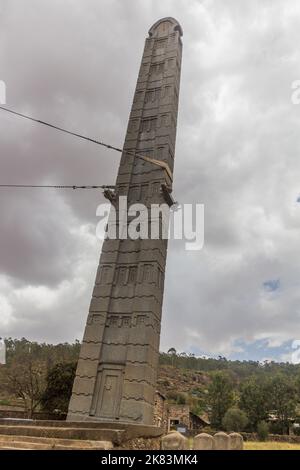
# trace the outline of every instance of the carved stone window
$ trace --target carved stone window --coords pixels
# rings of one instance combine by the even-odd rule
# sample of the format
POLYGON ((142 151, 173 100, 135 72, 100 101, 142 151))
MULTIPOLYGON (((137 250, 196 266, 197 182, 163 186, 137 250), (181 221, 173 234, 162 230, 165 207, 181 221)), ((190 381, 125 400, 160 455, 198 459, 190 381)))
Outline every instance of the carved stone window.
POLYGON ((109 266, 101 266, 99 269, 97 277, 97 281, 102 285, 111 283, 110 282, 110 273, 112 268, 109 266))
POLYGON ((142 132, 150 132, 155 130, 156 129, 157 119, 156 117, 152 117, 154 118, 150 118, 144 119, 142 120, 141 129, 142 132))
POLYGON ((156 75, 162 73, 163 73, 164 69, 164 62, 161 62, 151 65, 151 70, 150 68, 151 74, 152 75, 156 75))
POLYGON ((167 39, 159 39, 155 41, 154 52, 156 55, 163 54, 165 50, 165 48, 167 44, 167 39))
POLYGON ((128 317, 123 317, 122 320, 122 327, 129 328, 131 325, 131 318, 127 316, 128 317))
POLYGON ((137 326, 141 326, 145 324, 147 319, 147 316, 145 315, 138 315, 137 318, 136 322, 137 326))
POLYGON ((119 273, 118 280, 119 284, 123 285, 127 284, 127 268, 125 267, 121 267, 119 271, 119 273))
POLYGON ((152 265, 150 264, 146 264, 144 265, 143 274, 143 282, 151 282, 152 274, 152 265))
POLYGON ((172 86, 165 86, 164 91, 164 98, 167 98, 171 96, 172 92, 172 86))
POLYGON ((109 321, 109 325, 113 327, 117 327, 118 325, 119 316, 117 315, 110 315, 108 321, 109 321))
POLYGON ((170 115, 168 114, 165 114, 161 115, 160 123, 161 127, 168 127, 170 124, 170 115))
POLYGON ((152 102, 152 103, 157 101, 160 97, 161 88, 156 88, 147 91, 146 94, 145 102, 148 103, 152 102))
POLYGON ((137 274, 137 266, 131 266, 129 269, 129 273, 128 280, 129 284, 134 284, 136 282, 137 274))
POLYGON ((158 194, 160 191, 161 183, 159 182, 154 182, 152 185, 152 190, 153 194, 158 194))

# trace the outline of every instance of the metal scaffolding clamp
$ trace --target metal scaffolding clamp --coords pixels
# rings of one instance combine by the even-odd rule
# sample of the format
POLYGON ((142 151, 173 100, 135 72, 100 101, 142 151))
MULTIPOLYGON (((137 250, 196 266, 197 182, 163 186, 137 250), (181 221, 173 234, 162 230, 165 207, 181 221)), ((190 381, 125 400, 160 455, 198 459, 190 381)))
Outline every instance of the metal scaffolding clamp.
POLYGON ((171 170, 169 166, 166 162, 155 159, 145 156, 141 156, 140 158, 151 163, 160 167, 164 169, 168 175, 171 180, 172 182, 173 180, 173 175, 171 170))

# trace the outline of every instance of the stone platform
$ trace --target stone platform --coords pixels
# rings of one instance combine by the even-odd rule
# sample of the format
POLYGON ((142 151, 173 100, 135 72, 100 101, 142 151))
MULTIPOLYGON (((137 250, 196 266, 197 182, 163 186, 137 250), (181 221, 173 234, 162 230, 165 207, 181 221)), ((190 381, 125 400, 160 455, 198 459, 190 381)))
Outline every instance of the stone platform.
POLYGON ((79 422, 22 420, 8 419, 0 419, 0 450, 4 449, 59 450, 100 450, 111 449, 133 439, 140 438, 152 438, 161 436, 163 432, 160 428, 153 426, 149 426, 111 422, 97 422, 91 421, 79 422))

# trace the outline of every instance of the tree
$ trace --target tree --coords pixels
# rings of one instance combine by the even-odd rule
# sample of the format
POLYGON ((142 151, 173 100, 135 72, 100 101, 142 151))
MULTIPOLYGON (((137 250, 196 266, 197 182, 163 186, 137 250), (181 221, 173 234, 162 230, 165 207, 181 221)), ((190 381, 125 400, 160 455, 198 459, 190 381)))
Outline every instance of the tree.
POLYGON ((222 424, 223 417, 228 409, 233 406, 234 402, 234 390, 232 381, 226 373, 222 372, 217 372, 213 377, 213 379, 208 389, 209 394, 208 397, 209 403, 211 407, 211 421, 212 425, 216 428, 220 428, 222 424))
POLYGON ((295 417, 298 396, 298 392, 294 380, 287 376, 282 374, 278 374, 268 380, 267 389, 269 400, 269 409, 273 411, 278 420, 279 429, 283 434, 289 432, 289 419, 295 417))
POLYGON ((24 408, 27 414, 28 418, 32 418, 34 413, 37 409, 41 402, 42 394, 45 387, 45 367, 43 363, 34 359, 30 351, 26 355, 22 355, 22 358, 17 358, 13 360, 7 374, 7 387, 10 392, 17 397, 21 398, 23 400, 24 408))
POLYGON ((247 416, 244 411, 243 411, 238 408, 229 408, 223 417, 222 424, 225 430, 235 432, 239 432, 244 431, 248 423, 248 419, 247 416))
POLYGON ((79 353, 80 345, 78 341, 72 344, 67 343, 54 345, 43 343, 31 342, 22 337, 20 340, 9 338, 5 340, 7 355, 6 353, 7 363, 0 368, 0 392, 5 396, 11 395, 22 399, 27 416, 31 418, 33 414, 40 407, 43 394, 46 387, 46 380, 47 372, 57 363, 63 361, 77 361, 79 353))
POLYGON ((68 412, 68 406, 72 391, 73 384, 75 376, 77 363, 73 362, 71 363, 58 363, 48 372, 46 380, 47 385, 42 397, 41 402, 43 409, 53 413, 54 410, 58 410, 61 412, 68 412))
POLYGON ((262 421, 266 419, 268 414, 268 400, 266 387, 265 383, 254 378, 250 378, 242 385, 240 395, 240 401, 239 405, 241 409, 245 411, 249 421, 249 426, 251 427, 252 431, 256 430, 258 422, 262 421))
POLYGON ((175 364, 175 360, 177 356, 177 352, 175 348, 174 349, 173 347, 169 349, 167 353, 171 358, 171 365, 174 366, 175 364))
POLYGON ((176 355, 177 353, 175 348, 170 348, 167 353, 170 355, 176 355))

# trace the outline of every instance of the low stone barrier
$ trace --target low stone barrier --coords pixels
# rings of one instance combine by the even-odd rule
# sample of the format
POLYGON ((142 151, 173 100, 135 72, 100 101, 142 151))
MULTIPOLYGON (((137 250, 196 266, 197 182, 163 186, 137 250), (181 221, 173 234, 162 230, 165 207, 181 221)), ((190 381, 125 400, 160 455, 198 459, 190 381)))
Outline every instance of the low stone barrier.
MULTIPOLYGON (((218 432, 213 436, 209 434, 205 433, 201 433, 194 437, 192 441, 192 448, 195 450, 243 450, 243 439, 242 435, 237 433, 233 433, 227 434, 223 432, 218 432)), ((188 440, 183 435, 176 431, 173 431, 168 434, 162 437, 161 442, 161 450, 183 450, 188 449, 188 440)))

